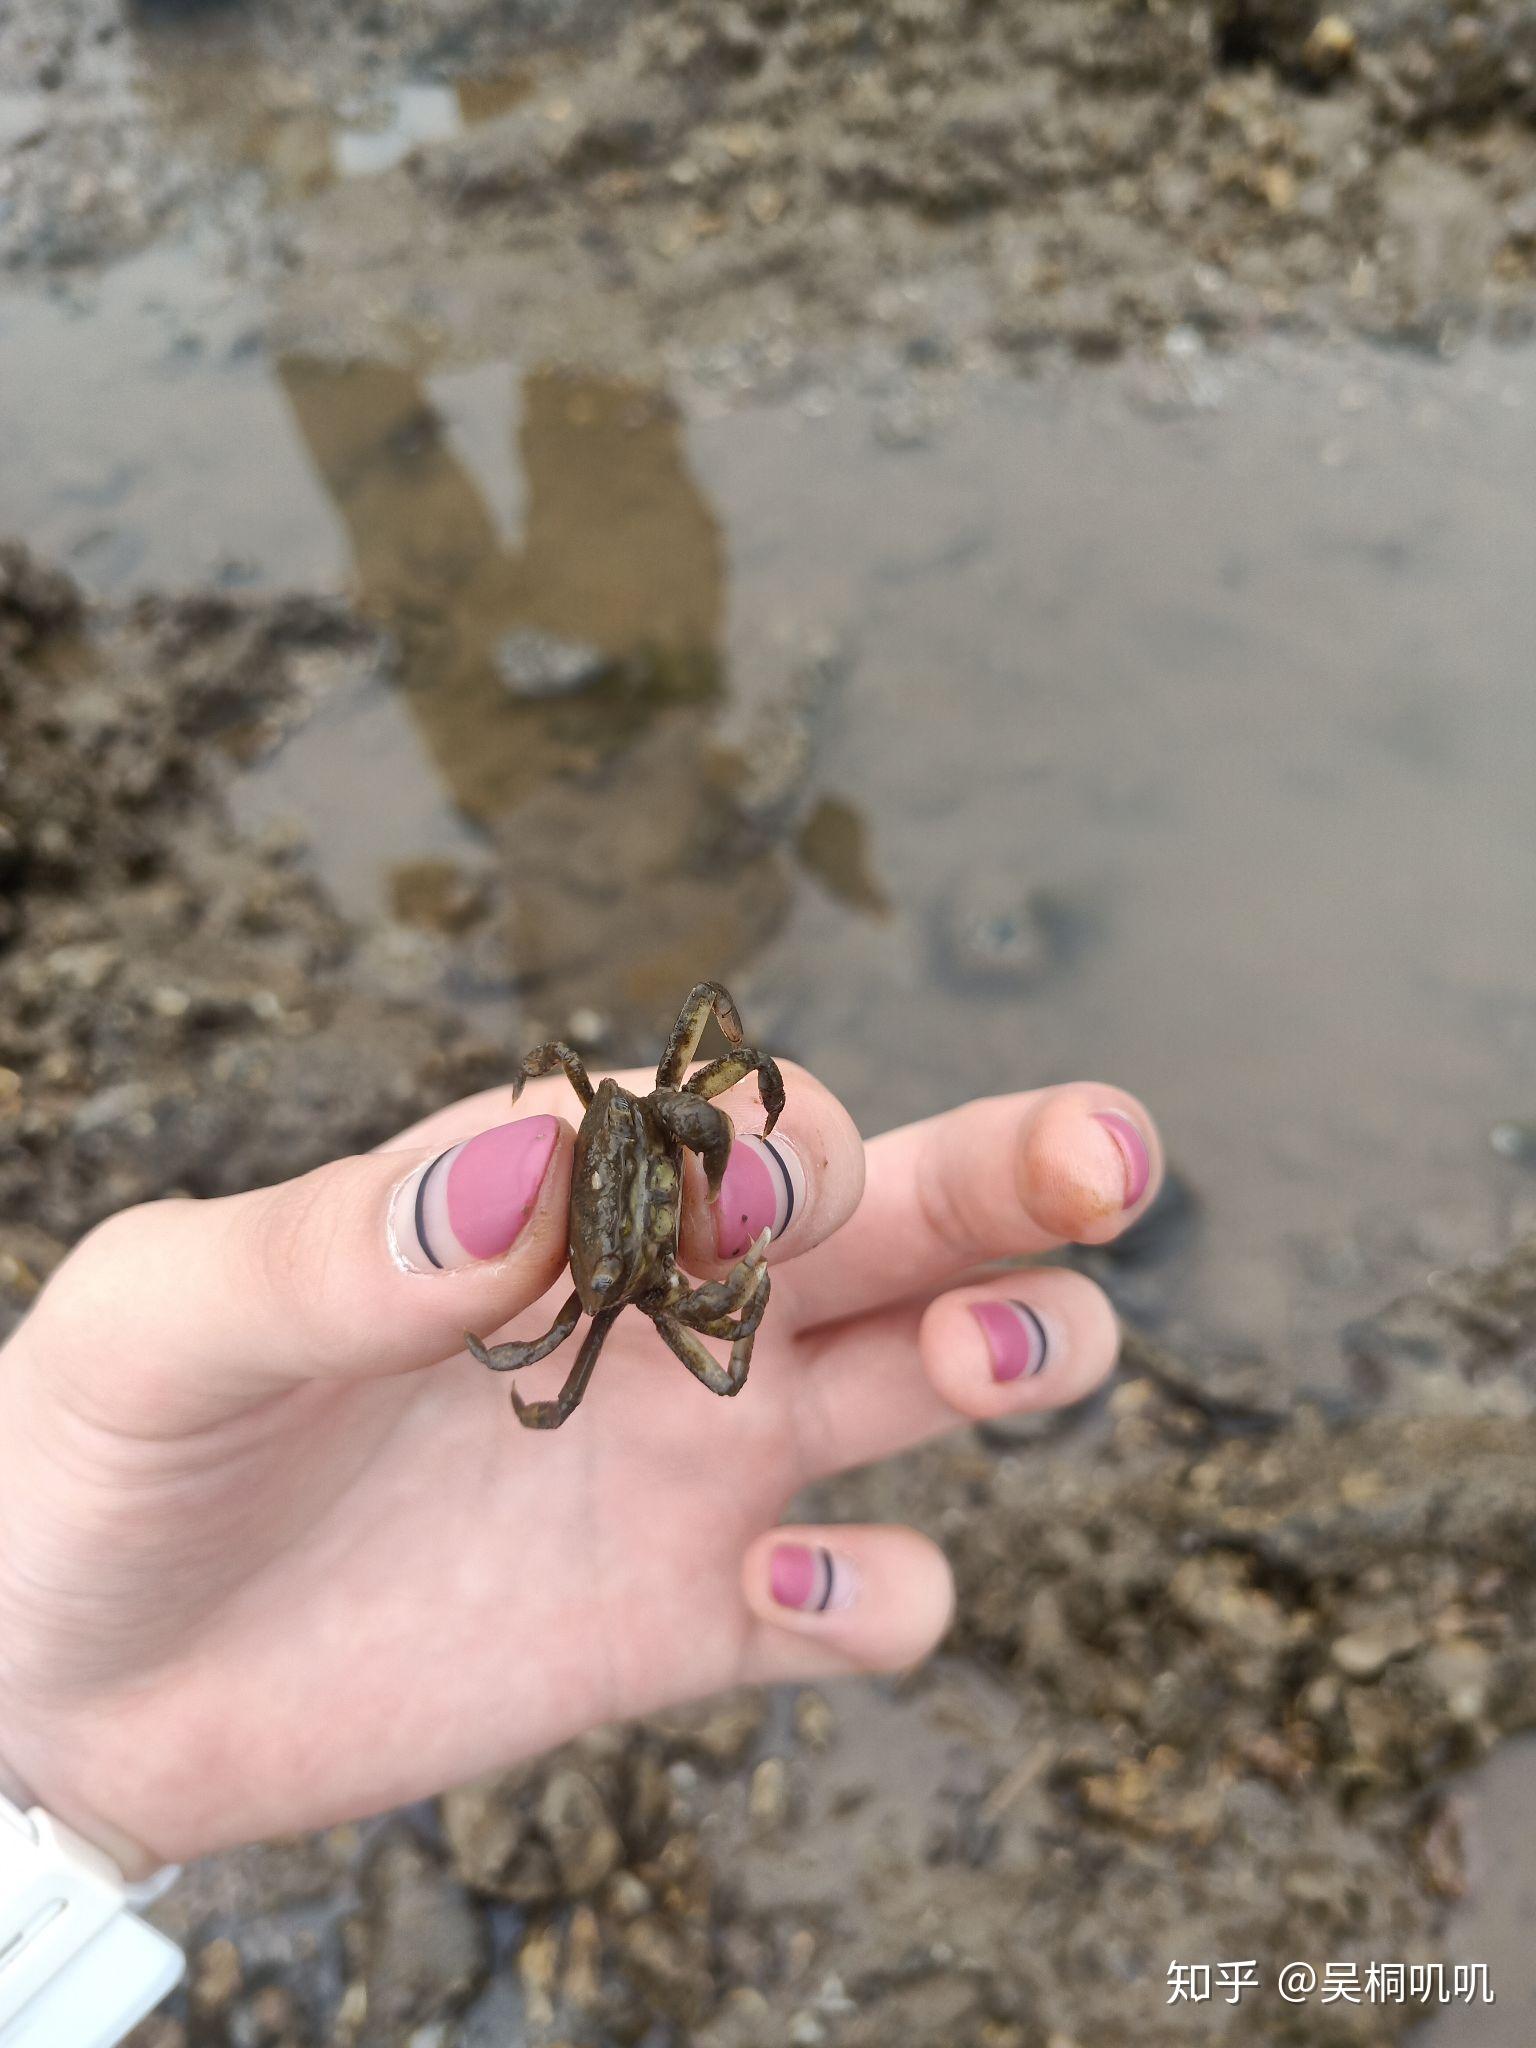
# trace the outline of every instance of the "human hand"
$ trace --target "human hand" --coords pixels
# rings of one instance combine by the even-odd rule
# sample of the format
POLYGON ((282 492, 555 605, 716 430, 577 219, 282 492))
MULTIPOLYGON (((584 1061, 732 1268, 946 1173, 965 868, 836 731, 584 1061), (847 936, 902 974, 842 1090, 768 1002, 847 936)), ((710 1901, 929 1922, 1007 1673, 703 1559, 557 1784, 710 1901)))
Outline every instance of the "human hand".
MULTIPOLYGON (((509 1411, 506 1386, 463 1354, 463 1331, 541 1334, 562 1297, 572 1143, 563 1078, 530 1085, 509 1128, 501 1089, 455 1104, 373 1152, 273 1188, 217 1201, 156 1203, 115 1216, 74 1250, 0 1357, 0 1789, 41 1803, 134 1868, 387 1808, 542 1751, 586 1728, 731 1686, 905 1666, 930 1651, 946 1627, 953 1593, 943 1555, 910 1529, 775 1527, 786 1502, 809 1483, 911 1446, 966 1420, 1075 1401, 1111 1370, 1117 1337, 1109 1304, 1084 1276, 1050 1268, 972 1278, 984 1263, 1114 1237, 1156 1194, 1161 1154, 1147 1114, 1118 1091, 1090 1083, 977 1102, 863 1145, 844 1109, 809 1074, 787 1065, 788 1105, 772 1139, 797 1189, 791 1217, 748 1214, 760 1109, 751 1081, 719 1099, 736 1121, 739 1148, 718 1210, 689 1157, 681 1258, 705 1278, 725 1273, 716 1235, 775 1220, 773 1296, 741 1397, 724 1402, 696 1384, 637 1311, 615 1324, 584 1405, 557 1436, 523 1432, 509 1411), (493 1126, 515 1132, 478 1148, 488 1173, 447 1214, 446 1271, 406 1271, 396 1196, 420 1163, 493 1126)), ((517 1380, 553 1392, 574 1356, 570 1345, 517 1380)))

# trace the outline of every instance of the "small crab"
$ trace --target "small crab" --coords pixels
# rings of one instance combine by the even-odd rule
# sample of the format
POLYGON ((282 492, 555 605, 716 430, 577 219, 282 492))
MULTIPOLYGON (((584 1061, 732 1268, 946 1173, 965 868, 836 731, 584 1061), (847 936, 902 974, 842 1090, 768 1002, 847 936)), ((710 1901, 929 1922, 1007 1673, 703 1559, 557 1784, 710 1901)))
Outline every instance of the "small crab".
POLYGON ((562 1070, 586 1107, 575 1145, 568 1242, 573 1290, 547 1334, 535 1340, 489 1346, 469 1334, 470 1354, 495 1371, 513 1371, 547 1356, 571 1335, 584 1310, 592 1319, 571 1371, 557 1398, 526 1403, 513 1387, 512 1406, 525 1428, 557 1428, 569 1417, 586 1391, 604 1341, 623 1307, 631 1304, 650 1317, 667 1345, 712 1393, 736 1395, 746 1381, 754 1339, 770 1296, 766 1229, 723 1280, 693 1286, 676 1265, 683 1187, 682 1152, 685 1147, 702 1157, 711 1203, 718 1197, 734 1134, 730 1118, 709 1100, 755 1071, 769 1134, 785 1104, 784 1085, 776 1063, 745 1044, 737 1006, 721 985, 702 981, 689 993, 664 1051, 652 1092, 641 1098, 608 1077, 595 1090, 578 1054, 564 1042, 549 1042, 526 1057, 514 1083, 514 1100, 526 1079, 562 1070), (687 1079, 683 1079, 712 1012, 732 1050, 687 1079), (722 1365, 700 1340, 702 1335, 732 1339, 729 1363, 722 1365))

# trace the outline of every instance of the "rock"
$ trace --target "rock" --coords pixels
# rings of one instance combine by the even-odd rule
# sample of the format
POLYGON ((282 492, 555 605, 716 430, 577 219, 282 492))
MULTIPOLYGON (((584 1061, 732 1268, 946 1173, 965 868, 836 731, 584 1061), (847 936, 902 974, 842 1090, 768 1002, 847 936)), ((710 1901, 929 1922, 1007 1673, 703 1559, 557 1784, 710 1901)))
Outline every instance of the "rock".
POLYGON ((1398 1622, 1389 1622, 1340 1637, 1331 1646, 1330 1655, 1335 1666, 1349 1679, 1359 1681, 1375 1678, 1392 1662, 1410 1655, 1423 1644, 1423 1631, 1411 1618, 1398 1622))
POLYGON ((602 1936, 598 1920, 590 1906, 581 1903, 572 1913, 567 1933, 565 1960, 561 1986, 561 1999, 566 2008, 578 2011, 590 2011, 599 2004, 602 1949, 602 1936))
POLYGON ((520 1897, 519 1891, 506 1892, 506 1880, 515 1867, 529 1833, 529 1822, 516 1797, 524 1781, 519 1774, 504 1774, 445 1792, 440 1802, 441 1818, 456 1874, 472 1888, 494 1895, 520 1897))
POLYGON ((1300 53, 1302 67, 1312 76, 1322 82, 1331 79, 1350 66, 1356 55, 1357 41, 1354 29, 1341 15, 1331 14, 1320 17, 1307 34, 1300 53))
POLYGON ((623 1841, 609 1817, 595 1784, 579 1771, 568 1769, 556 1772, 546 1784, 538 1806, 538 1824, 551 1850, 567 1895, 580 1896, 593 1892, 623 1861, 623 1841))
POLYGON ((1435 1644, 1420 1661, 1416 1675, 1420 1687, 1451 1722, 1474 1729, 1482 1723, 1488 1711, 1495 1666, 1491 1652, 1481 1644, 1465 1638, 1454 1638, 1435 1644))
POLYGON ((370 1855, 363 1873, 363 1972, 367 1995, 367 2019, 363 2040, 369 2048, 392 2048, 417 2028, 451 2017, 463 2008, 481 1987, 489 1967, 489 1935, 467 1891, 406 1827, 397 1824, 388 1829, 370 1855))
POLYGON ((718 1767, 738 1764, 755 1744, 766 1718, 766 1704, 760 1691, 748 1689, 655 1716, 650 1724, 665 1736, 669 1745, 718 1767))
POLYGON ((535 700, 563 697, 596 687, 612 673, 613 663, 600 649, 579 643, 573 643, 534 629, 521 629, 506 636, 497 647, 495 659, 498 676, 509 692, 518 697, 535 700))
POLYGON ((665 2013, 687 2025, 696 2025, 713 2001, 713 1979, 709 1963, 708 1942, 701 1929, 695 1937, 655 1915, 633 1922, 624 1932, 622 1944, 626 1960, 638 1982, 665 2013))
POLYGON ((789 1812, 790 1790, 787 1766, 781 1757, 769 1757, 760 1762, 753 1773, 749 1788, 748 1805, 751 1818, 756 1826, 766 1832, 776 1831, 782 1826, 789 1812))
POLYGON ((825 1696, 818 1691, 807 1689, 798 1694, 795 1705, 795 1727, 798 1738, 808 1749, 820 1753, 827 1751, 832 1745, 836 1728, 836 1718, 825 1696))
POLYGON ((586 1052, 598 1051, 611 1039, 613 1027, 610 1019, 601 1012, 589 1006, 579 1006, 571 1011, 567 1020, 565 1034, 569 1042, 579 1050, 586 1052))
POLYGON ((243 1986, 243 1971, 239 1952, 232 1940, 221 1938, 213 1941, 197 1953, 190 1969, 189 2002, 199 2014, 215 2016, 225 2011, 243 1986))

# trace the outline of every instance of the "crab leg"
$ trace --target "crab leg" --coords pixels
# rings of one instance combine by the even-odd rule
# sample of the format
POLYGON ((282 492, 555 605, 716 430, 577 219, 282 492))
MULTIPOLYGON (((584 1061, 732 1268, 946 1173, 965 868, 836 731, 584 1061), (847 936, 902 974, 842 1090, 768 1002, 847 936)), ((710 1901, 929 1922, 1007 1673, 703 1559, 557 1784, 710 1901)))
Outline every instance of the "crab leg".
POLYGON ((526 1080, 547 1075, 557 1070, 563 1070, 584 1105, 590 1105, 595 1091, 581 1059, 572 1047, 562 1041, 551 1041, 530 1052, 523 1060, 512 1084, 512 1098, 515 1103, 521 1093, 526 1080))
POLYGON ((741 1307, 739 1317, 728 1312, 711 1317, 708 1304, 700 1302, 697 1294, 673 1306, 669 1313, 688 1328, 705 1335, 736 1340, 754 1335, 764 1316, 771 1291, 771 1279, 767 1269, 762 1268, 752 1293, 741 1307))
POLYGON ((580 1402, 587 1388, 603 1344, 614 1322, 622 1311, 620 1306, 600 1312, 592 1319, 576 1361, 558 1396, 549 1400, 526 1402, 521 1399, 514 1384, 511 1390, 512 1404, 520 1423, 529 1429, 552 1429, 561 1426, 580 1402))
POLYGON ((665 1312, 654 1317, 655 1326, 664 1340, 690 1372, 715 1394, 727 1397, 736 1395, 745 1384, 755 1337, 755 1327, 738 1336, 733 1344, 728 1365, 721 1365, 706 1348, 701 1338, 665 1312))
POLYGON ((505 1343, 491 1348, 471 1333, 466 1333, 466 1349, 483 1365, 494 1371, 512 1371, 546 1357, 571 1335, 581 1315, 581 1300, 578 1292, 573 1291, 563 1306, 550 1330, 540 1339, 505 1343))
POLYGON ((663 1310, 696 1327, 736 1315, 754 1299, 761 1277, 766 1273, 765 1260, 769 1234, 765 1229, 723 1279, 704 1283, 690 1289, 685 1276, 673 1265, 669 1277, 669 1296, 660 1304, 663 1310))
POLYGON ((729 1045, 735 1048, 744 1043, 744 1030, 735 1003, 727 991, 717 982, 701 982, 695 986, 685 1000, 657 1069, 656 1084, 657 1088, 675 1088, 680 1085, 688 1066, 694 1057, 708 1017, 713 1012, 729 1045))
POLYGON ((684 1092, 707 1099, 728 1089, 756 1070, 760 1097, 768 1113, 762 1135, 766 1137, 772 1131, 785 1103, 784 1083, 775 1061, 747 1046, 742 1046, 705 1067, 684 1083, 684 1092))

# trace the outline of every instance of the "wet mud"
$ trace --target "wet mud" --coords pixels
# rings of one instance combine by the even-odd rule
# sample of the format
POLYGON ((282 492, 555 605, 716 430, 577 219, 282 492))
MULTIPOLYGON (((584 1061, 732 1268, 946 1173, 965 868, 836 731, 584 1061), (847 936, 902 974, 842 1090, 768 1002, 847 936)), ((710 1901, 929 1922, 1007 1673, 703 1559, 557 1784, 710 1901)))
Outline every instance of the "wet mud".
MULTIPOLYGON (((944 1656, 913 1679, 729 1700, 578 1743, 543 1763, 404 1814, 211 1862, 159 1909, 194 1955, 190 1984, 135 2048, 851 2048, 1403 2040, 1427 2006, 1279 2001, 1283 1962, 1487 1960, 1511 2012, 1529 1989, 1522 1934, 1484 1915, 1500 1810, 1519 1811, 1536 1717, 1531 909, 1531 318, 1536 299, 1536 41, 1521 1, 1362 0, 1346 16, 1275 0, 860 10, 829 4, 378 8, 21 0, 0 12, 0 539, 0 681, 0 1329, 12 1326, 71 1242, 113 1208, 168 1191, 213 1194, 296 1173, 505 1075, 514 1049, 560 1030, 604 1062, 643 1054, 699 972, 727 978, 774 1048, 815 1065, 873 1129, 978 1093, 1094 1068, 1144 1092, 1172 1137, 1176 1171, 1158 1210, 1125 1245, 1084 1259, 1128 1317, 1123 1383, 1084 1418, 981 1432, 824 1490, 816 1512, 919 1521, 956 1559, 962 1604, 944 1656), (1259 1958, 1264 1991, 1169 2007, 1169 1962, 1259 1958)), ((1439 2048, 1484 2039, 1483 2015, 1448 2011, 1439 2048)))
POLYGON ((0 259, 27 268, 99 263, 214 207, 281 300, 285 348, 391 356, 475 350, 510 333, 525 356, 631 368, 681 343, 748 347, 872 329, 926 357, 995 348, 1022 362, 1059 350, 1094 358, 1184 325, 1213 338, 1240 338, 1272 324, 1410 335, 1435 347, 1482 322, 1508 335, 1529 331, 1536 261, 1536 29, 1522 0, 1464 10, 1432 0, 1381 0, 1335 15, 1283 0, 1189 0, 1142 10, 1091 0, 1050 8, 906 4, 879 15, 822 0, 538 10, 256 10, 76 0, 16 6, 0 26, 0 75, 6 84, 0 259))
MULTIPOLYGON (((1135 1339, 1107 1407, 1066 1431, 967 1438, 825 1489, 818 1513, 918 1519, 951 1549, 962 1587, 956 1630, 938 1665, 906 1682, 732 1699, 576 1743, 547 1761, 386 1821, 229 1857, 192 1873, 161 1911, 195 1954, 190 1989, 140 2035, 140 2048, 527 2042, 872 2043, 900 2039, 1025 2048, 1073 2039, 1384 2041, 1421 2012, 1341 2003, 1291 2014, 1166 2006, 1166 1965, 1176 1957, 1429 1961, 1470 1876, 1457 1777, 1536 1717, 1533 1404, 1536 1399, 1536 1264, 1528 1244, 1500 1264, 1452 1272, 1349 1330, 1347 1384, 1289 1402, 1258 1365, 1214 1375, 1135 1339)), ((72 1237, 107 1210, 174 1185, 199 1194, 247 1184, 357 1144, 503 1069, 504 1055, 330 908, 285 847, 234 832, 227 793, 305 699, 378 659, 378 634, 340 608, 307 601, 207 599, 93 611, 69 581, 11 549, 0 588, 0 683, 6 719, 0 1282, 14 1317, 72 1237)))

